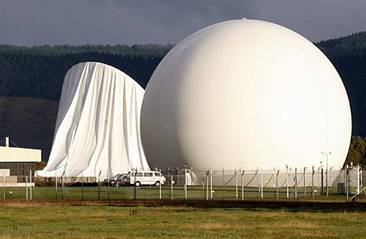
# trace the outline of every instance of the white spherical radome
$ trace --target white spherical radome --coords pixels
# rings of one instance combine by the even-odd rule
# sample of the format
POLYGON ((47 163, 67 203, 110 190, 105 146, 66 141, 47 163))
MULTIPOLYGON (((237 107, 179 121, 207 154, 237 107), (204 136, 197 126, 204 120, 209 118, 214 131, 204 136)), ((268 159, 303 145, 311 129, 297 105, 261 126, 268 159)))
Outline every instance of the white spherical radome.
POLYGON ((347 154, 351 135, 351 113, 348 98, 341 79, 333 65, 317 47, 300 35, 282 26, 264 21, 243 19, 227 21, 210 26, 199 31, 186 38, 171 50, 160 63, 154 72, 146 89, 141 112, 141 132, 142 142, 147 159, 151 167, 181 167, 186 163, 194 169, 237 169, 243 167, 247 169, 261 168, 266 169, 290 167, 309 167, 320 164, 329 152, 329 166, 338 169, 342 167, 347 154))

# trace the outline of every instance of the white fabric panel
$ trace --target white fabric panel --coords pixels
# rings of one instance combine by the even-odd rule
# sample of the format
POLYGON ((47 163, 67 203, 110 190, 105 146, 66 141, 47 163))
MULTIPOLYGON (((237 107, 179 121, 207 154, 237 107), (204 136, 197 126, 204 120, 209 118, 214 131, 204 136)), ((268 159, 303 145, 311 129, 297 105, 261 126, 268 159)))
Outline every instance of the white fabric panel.
POLYGON ((76 64, 66 74, 61 95, 53 145, 48 163, 44 170, 36 172, 41 176, 54 176, 56 171, 59 176, 65 171, 65 176, 97 176, 101 171, 101 177, 105 177, 128 171, 134 167, 144 171, 149 169, 141 144, 140 133, 140 114, 144 91, 132 78, 115 68, 101 63, 91 62, 76 64))

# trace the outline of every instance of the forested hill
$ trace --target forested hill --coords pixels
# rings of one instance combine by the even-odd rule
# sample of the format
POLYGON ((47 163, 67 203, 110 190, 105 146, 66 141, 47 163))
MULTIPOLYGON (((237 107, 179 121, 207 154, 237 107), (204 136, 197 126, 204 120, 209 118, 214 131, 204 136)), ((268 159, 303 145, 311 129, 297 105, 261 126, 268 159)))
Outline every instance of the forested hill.
POLYGON ((82 46, 51 46, 21 47, 6 45, 0 45, 0 96, 30 97, 49 100, 58 101, 61 93, 62 84, 64 76, 69 68, 80 62, 89 61, 96 61, 108 64, 122 70, 138 82, 141 86, 145 87, 153 71, 164 55, 171 49, 171 45, 140 45, 128 46, 124 45, 112 46, 94 46, 90 45, 82 46))
MULTIPOLYGON (((69 68, 75 64, 85 61, 98 61, 111 65, 124 71, 137 81, 141 86, 145 87, 152 73, 157 65, 164 56, 172 47, 172 45, 140 45, 128 46, 124 45, 110 46, 96 46, 92 45, 78 46, 48 46, 24 47, 5 45, 0 45, 0 96, 23 97, 28 97, 55 101, 59 100, 64 75, 69 68)), ((343 79, 350 99, 353 117, 353 135, 357 135, 366 136, 366 32, 363 32, 340 38, 317 43, 318 47, 328 56, 335 66, 343 79)))
POLYGON ((366 32, 361 32, 344 37, 321 42, 316 45, 325 53, 335 66, 341 76, 347 91, 350 101, 352 111, 353 125, 353 135, 366 136, 366 32))

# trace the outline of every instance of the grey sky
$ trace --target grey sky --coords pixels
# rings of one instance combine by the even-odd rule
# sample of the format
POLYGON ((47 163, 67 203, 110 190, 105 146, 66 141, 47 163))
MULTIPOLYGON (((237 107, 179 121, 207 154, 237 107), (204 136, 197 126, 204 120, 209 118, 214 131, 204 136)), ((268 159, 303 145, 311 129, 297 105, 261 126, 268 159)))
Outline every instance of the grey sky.
POLYGON ((313 41, 332 38, 366 30, 366 0, 0 0, 0 44, 32 45, 49 44, 107 44, 160 43, 177 43, 191 33, 201 28, 220 21, 243 17, 267 20, 284 25, 300 33, 313 41))

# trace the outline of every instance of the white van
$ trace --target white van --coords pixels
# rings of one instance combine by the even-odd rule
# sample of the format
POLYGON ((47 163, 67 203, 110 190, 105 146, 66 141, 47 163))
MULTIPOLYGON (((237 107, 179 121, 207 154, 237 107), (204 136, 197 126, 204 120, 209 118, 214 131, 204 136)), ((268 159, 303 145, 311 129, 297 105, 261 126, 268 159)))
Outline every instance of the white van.
POLYGON ((137 171, 137 174, 135 175, 136 172, 135 171, 131 171, 128 173, 127 180, 131 186, 132 185, 136 184, 137 187, 141 185, 151 185, 160 186, 160 184, 164 184, 166 181, 165 177, 159 172, 157 171, 137 171))

